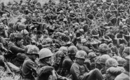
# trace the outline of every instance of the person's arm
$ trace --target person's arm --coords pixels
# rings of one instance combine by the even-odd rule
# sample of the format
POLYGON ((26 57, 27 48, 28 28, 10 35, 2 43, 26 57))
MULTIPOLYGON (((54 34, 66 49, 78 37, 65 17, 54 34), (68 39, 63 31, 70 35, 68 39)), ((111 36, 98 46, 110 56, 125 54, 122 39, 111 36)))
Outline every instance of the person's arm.
POLYGON ((14 50, 16 53, 24 53, 25 51, 25 49, 23 49, 14 45, 12 45, 10 49, 13 53, 14 50))
POLYGON ((4 56, 1 55, 0 58, 2 62, 3 62, 7 72, 9 73, 13 73, 12 72, 8 65, 7 64, 6 60, 5 60, 4 56))
POLYGON ((4 44, 0 43, 0 48, 2 51, 6 51, 7 53, 7 49, 2 45, 4 44))
POLYGON ((10 67, 8 68, 12 68, 10 69, 16 72, 19 72, 20 70, 21 69, 10 62, 7 62, 7 65, 10 67))

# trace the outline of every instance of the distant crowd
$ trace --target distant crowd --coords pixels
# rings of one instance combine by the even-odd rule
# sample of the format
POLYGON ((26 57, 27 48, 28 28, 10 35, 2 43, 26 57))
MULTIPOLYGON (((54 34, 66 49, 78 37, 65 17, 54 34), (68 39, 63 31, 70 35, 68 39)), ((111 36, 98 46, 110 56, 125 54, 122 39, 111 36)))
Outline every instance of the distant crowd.
POLYGON ((21 0, 19 3, 15 1, 13 3, 9 2, 6 6, 4 3, 1 3, 0 8, 0 80, 130 80, 130 73, 129 69, 130 61, 130 4, 130 0, 85 0, 78 1, 66 0, 60 0, 60 3, 57 4, 51 0, 43 5, 36 0, 31 0, 23 1, 21 0))

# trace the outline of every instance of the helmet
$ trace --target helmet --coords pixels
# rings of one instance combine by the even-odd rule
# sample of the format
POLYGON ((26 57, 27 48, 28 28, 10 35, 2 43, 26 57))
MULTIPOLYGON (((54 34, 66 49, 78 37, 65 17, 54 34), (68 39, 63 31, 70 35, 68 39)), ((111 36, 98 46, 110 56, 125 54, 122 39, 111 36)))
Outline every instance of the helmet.
POLYGON ((112 58, 110 58, 106 60, 105 65, 108 67, 117 67, 118 66, 118 62, 114 59, 112 58))
POLYGON ((40 50, 38 54, 39 54, 39 59, 43 59, 49 57, 51 57, 53 54, 50 49, 46 48, 44 48, 40 50))
POLYGON ((39 48, 37 46, 33 45, 28 45, 27 48, 28 46, 27 53, 28 54, 38 54, 39 50, 39 48))
POLYGON ((118 75, 124 71, 119 67, 111 67, 107 69, 107 73, 108 73, 114 76, 117 75, 118 75))
POLYGON ((116 59, 117 61, 122 59, 122 57, 118 56, 113 56, 112 58, 116 59))
POLYGON ((87 40, 84 38, 82 38, 81 41, 81 43, 85 43, 87 40))
POLYGON ((67 53, 68 51, 67 47, 63 46, 61 47, 60 47, 59 51, 62 51, 63 53, 67 53))
POLYGON ((68 34, 69 33, 66 29, 64 32, 64 34, 68 34))
POLYGON ((64 13, 64 11, 62 10, 60 11, 58 12, 60 13, 64 13))
POLYGON ((87 53, 85 51, 81 50, 77 52, 75 57, 81 59, 85 59, 87 55, 87 53))
POLYGON ((20 23, 18 23, 18 29, 22 30, 26 28, 24 24, 20 23))
POLYGON ((127 60, 130 60, 130 55, 124 58, 127 60))
POLYGON ((63 21, 67 21, 67 18, 64 18, 63 21))
POLYGON ((91 52, 88 54, 88 58, 91 58, 89 59, 96 57, 96 56, 95 52, 91 52))
POLYGON ((15 33, 14 36, 15 39, 22 39, 23 37, 21 33, 15 33))
POLYGON ((125 47, 123 51, 123 53, 125 53, 129 55, 130 55, 130 47, 125 47))
POLYGON ((67 45, 71 45, 73 43, 69 41, 65 44, 67 45))
POLYGON ((71 14, 75 12, 74 11, 70 11, 71 14))
POLYGON ((55 54, 56 57, 64 57, 64 53, 61 51, 57 51, 55 54))
POLYGON ((16 33, 11 33, 9 36, 9 37, 11 41, 14 40, 15 36, 16 33))
POLYGON ((79 32, 84 32, 84 30, 83 29, 79 29, 79 32))
POLYGON ((119 64, 119 66, 124 66, 126 62, 127 61, 123 58, 121 58, 117 60, 119 64))
POLYGON ((2 17, 7 17, 7 14, 3 14, 2 17))
POLYGON ((104 43, 99 45, 99 49, 101 52, 105 52, 109 50, 109 48, 107 44, 104 43))
POLYGON ((106 61, 108 61, 106 60, 110 58, 110 56, 105 54, 106 55, 103 55, 100 57, 100 61, 98 61, 102 64, 105 64, 106 61))
POLYGON ((71 46, 68 48, 68 52, 71 54, 72 53, 76 53, 78 50, 76 46, 71 46))
POLYGON ((46 42, 52 42, 53 40, 52 39, 48 37, 47 39, 46 37, 46 42))
POLYGON ((21 31, 22 32, 20 33, 25 35, 30 33, 25 29, 21 31))

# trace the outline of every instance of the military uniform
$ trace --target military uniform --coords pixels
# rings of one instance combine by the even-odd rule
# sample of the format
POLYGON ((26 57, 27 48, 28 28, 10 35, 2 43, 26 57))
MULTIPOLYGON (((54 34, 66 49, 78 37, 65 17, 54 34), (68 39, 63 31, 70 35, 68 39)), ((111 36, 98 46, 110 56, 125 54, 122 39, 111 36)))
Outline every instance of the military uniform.
POLYGON ((31 59, 27 58, 24 62, 22 67, 21 70, 23 78, 23 79, 28 80, 35 80, 36 72, 36 65, 31 59))
POLYGON ((24 63, 23 62, 25 58, 21 56, 23 52, 24 53, 25 53, 25 49, 19 47, 14 44, 15 43, 9 42, 9 49, 11 50, 12 54, 8 54, 8 56, 9 60, 17 66, 22 66, 20 65, 24 63), (19 54, 19 55, 18 56, 18 54, 19 54))
POLYGON ((85 66, 84 65, 80 65, 76 63, 73 63, 71 67, 70 71, 72 75, 72 80, 82 80, 87 76, 87 72, 88 72, 85 66))

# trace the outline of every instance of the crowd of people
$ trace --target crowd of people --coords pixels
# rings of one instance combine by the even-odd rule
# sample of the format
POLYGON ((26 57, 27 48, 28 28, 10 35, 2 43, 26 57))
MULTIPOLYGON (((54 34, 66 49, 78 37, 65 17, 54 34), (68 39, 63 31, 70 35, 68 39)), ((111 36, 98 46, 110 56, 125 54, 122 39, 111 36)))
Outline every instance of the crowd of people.
POLYGON ((13 2, 9 2, 6 6, 1 2, 0 9, 0 80, 130 80, 130 73, 129 69, 130 59, 130 2, 129 0, 83 0, 78 1, 60 0, 60 3, 56 4, 51 0, 43 5, 36 0, 29 0, 23 1, 21 0, 19 3, 15 1, 13 2))

